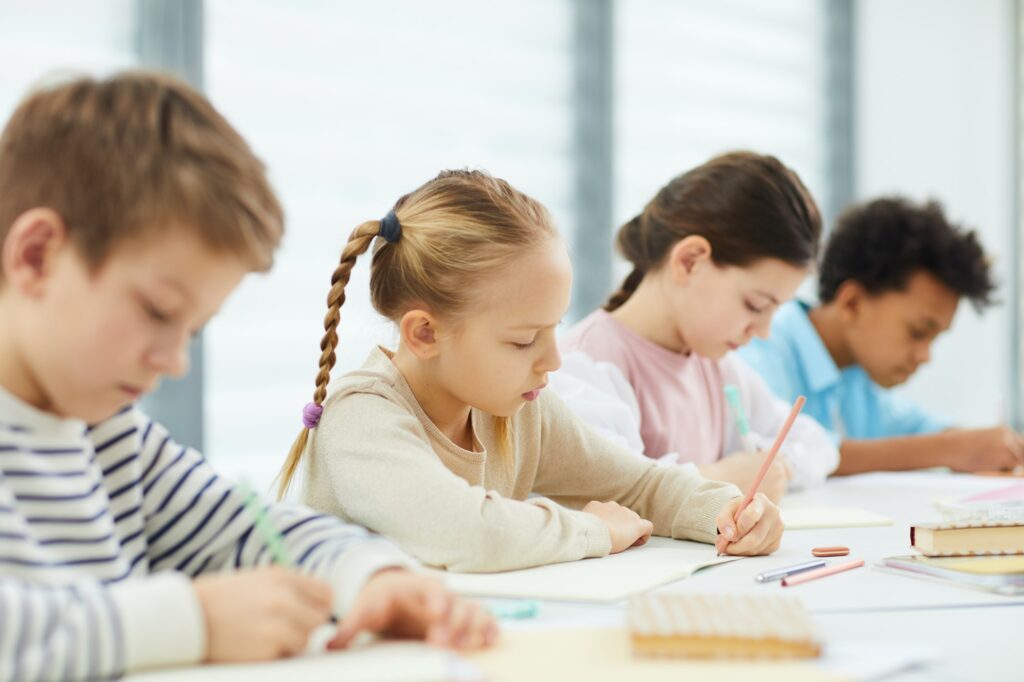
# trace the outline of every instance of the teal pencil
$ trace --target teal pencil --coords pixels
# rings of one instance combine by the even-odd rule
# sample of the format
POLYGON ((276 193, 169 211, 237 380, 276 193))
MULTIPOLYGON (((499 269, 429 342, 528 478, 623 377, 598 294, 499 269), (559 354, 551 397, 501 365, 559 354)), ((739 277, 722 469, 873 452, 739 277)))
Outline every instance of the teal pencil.
POLYGON ((284 544, 282 535, 269 519, 264 506, 260 504, 257 494, 243 481, 238 484, 237 489, 243 496, 243 503, 253 520, 254 526, 263 537, 267 545, 273 560, 278 565, 294 569, 295 563, 288 554, 284 544))
POLYGON ((539 610, 539 603, 534 600, 524 600, 513 602, 509 604, 492 604, 488 606, 488 609, 493 616, 499 619, 514 619, 519 620, 532 618, 536 616, 539 610))
POLYGON ((750 434, 749 424, 747 418, 743 409, 738 387, 732 384, 726 384, 724 387, 725 398, 733 413, 736 426, 744 450, 749 453, 757 452, 757 448, 750 434))

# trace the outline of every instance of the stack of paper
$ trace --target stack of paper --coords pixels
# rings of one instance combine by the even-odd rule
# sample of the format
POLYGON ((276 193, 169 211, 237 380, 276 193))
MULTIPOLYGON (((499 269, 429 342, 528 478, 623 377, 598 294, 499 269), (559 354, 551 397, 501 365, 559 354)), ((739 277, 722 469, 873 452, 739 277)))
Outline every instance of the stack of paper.
POLYGON ((956 585, 983 590, 1009 596, 1024 595, 1024 556, 939 557, 931 557, 914 555, 885 558, 878 566, 895 573, 941 581, 956 585))

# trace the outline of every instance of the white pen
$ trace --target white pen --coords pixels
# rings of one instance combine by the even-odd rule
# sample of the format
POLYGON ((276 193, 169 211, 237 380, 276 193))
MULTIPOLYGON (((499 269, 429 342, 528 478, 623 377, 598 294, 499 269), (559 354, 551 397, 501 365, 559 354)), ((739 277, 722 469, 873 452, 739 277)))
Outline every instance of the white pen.
POLYGON ((757 574, 754 579, 758 582, 768 582, 781 579, 795 574, 823 567, 827 565, 827 561, 818 559, 787 567, 777 569, 757 574))

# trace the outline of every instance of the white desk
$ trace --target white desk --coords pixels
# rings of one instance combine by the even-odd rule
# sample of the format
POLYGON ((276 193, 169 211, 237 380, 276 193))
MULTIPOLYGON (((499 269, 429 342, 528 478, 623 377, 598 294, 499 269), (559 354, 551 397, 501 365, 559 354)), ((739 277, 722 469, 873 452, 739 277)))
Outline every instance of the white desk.
MULTIPOLYGON (((927 666, 885 679, 901 682, 925 680, 1024 680, 1024 598, 1008 598, 963 588, 877 571, 871 566, 885 556, 913 553, 909 545, 909 524, 939 520, 933 500, 952 499, 1009 485, 1016 480, 937 473, 909 473, 905 474, 873 474, 830 480, 824 487, 790 496, 786 504, 858 506, 891 517, 895 524, 889 527, 787 531, 779 552, 769 557, 751 558, 711 568, 659 589, 670 591, 760 592, 774 590, 799 596, 821 624, 827 642, 837 644, 863 643, 935 648, 937 658, 927 666), (812 546, 845 545, 851 548, 850 558, 865 558, 866 567, 792 588, 782 588, 778 583, 757 584, 752 577, 760 571, 809 559, 812 546)), ((545 602, 536 622, 512 627, 573 627, 623 624, 623 606, 574 605, 545 602)))
MULTIPOLYGON (((847 647, 857 644, 933 650, 929 664, 884 678, 893 682, 1024 681, 1024 599, 1009 599, 971 590, 877 571, 869 567, 882 557, 909 552, 909 524, 939 520, 932 502, 938 498, 952 499, 1012 484, 1014 480, 931 473, 873 474, 830 481, 822 488, 790 496, 789 504, 858 506, 894 518, 892 527, 789 531, 774 556, 745 559, 711 568, 659 589, 671 591, 750 591, 781 590, 801 597, 823 629, 826 646, 847 647), (851 557, 864 558, 869 566, 794 588, 781 588, 778 583, 763 585, 755 583, 752 576, 763 570, 807 559, 813 546, 838 544, 851 547, 851 557)), ((286 662, 242 670, 233 668, 169 671, 139 678, 154 682, 181 679, 337 679, 340 672, 329 658, 286 662)), ((537 619, 505 623, 506 629, 624 627, 624 605, 543 602, 537 619)), ((410 654, 427 658, 412 667, 432 680, 442 663, 415 649, 410 654)), ((383 680, 405 666, 391 656, 382 667, 374 663, 373 671, 383 680)))

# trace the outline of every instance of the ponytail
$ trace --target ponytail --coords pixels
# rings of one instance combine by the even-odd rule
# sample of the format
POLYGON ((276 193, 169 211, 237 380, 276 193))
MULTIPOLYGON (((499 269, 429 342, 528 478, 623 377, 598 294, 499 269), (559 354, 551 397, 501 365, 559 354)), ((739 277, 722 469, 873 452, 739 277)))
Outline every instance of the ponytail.
POLYGON ((605 311, 611 312, 622 306, 634 293, 645 276, 644 272, 636 268, 634 268, 622 283, 618 291, 612 294, 604 306, 605 311))

